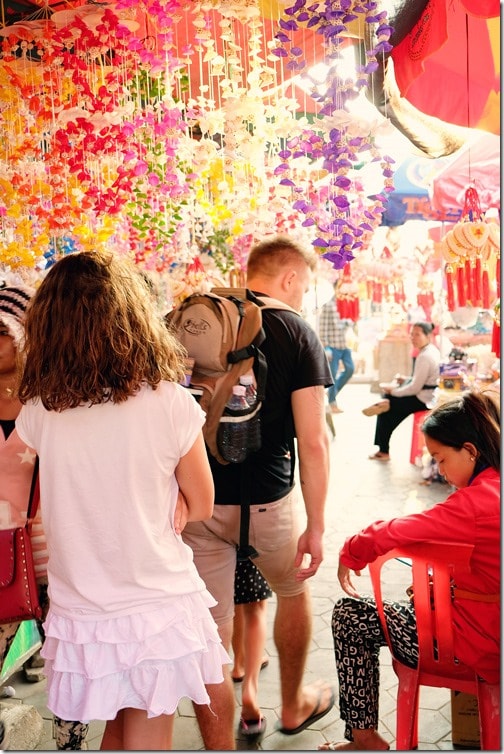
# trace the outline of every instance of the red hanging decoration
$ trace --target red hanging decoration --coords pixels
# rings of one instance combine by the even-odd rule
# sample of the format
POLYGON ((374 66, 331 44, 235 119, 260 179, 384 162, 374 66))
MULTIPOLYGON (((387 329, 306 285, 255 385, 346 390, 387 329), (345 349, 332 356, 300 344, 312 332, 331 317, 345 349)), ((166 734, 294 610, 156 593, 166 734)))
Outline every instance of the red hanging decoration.
POLYGON ((475 306, 474 297, 471 263, 469 259, 466 259, 464 263, 465 281, 466 300, 469 305, 475 306))
POLYGON ((483 268, 482 275, 482 306, 485 310, 490 308, 490 293, 489 272, 486 263, 483 268))
POLYGON ((465 268, 462 266, 458 266, 456 272, 458 302, 458 307, 464 307, 467 302, 466 293, 466 289, 465 268))
POLYGON ((462 218, 468 218, 471 222, 479 220, 482 216, 482 214, 478 192, 474 187, 470 187, 466 190, 465 195, 464 204, 462 214, 462 218))
POLYGON ((500 266, 500 255, 497 256, 496 265, 496 271, 495 275, 497 291, 496 289, 496 297, 500 299, 500 266))
POLYGON ((481 259, 478 255, 471 266, 472 272, 473 290, 474 302, 474 306, 482 307, 482 276, 481 259))
POLYGON ((451 265, 447 264, 445 268, 446 281, 447 287, 447 306, 449 311, 454 311, 456 307, 455 304, 454 281, 454 277, 453 268, 451 265))
POLYGON ((492 334, 492 338, 491 351, 500 359, 500 324, 498 320, 495 320, 493 324, 492 334))

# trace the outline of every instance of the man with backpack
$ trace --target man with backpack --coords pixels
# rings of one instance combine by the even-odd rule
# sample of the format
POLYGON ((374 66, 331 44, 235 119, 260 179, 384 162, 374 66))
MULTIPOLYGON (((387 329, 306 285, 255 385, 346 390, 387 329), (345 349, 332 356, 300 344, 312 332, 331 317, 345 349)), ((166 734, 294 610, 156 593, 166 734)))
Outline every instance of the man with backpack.
MULTIPOLYGON (((311 604, 307 580, 316 573, 323 559, 324 509, 329 479, 329 446, 325 420, 324 391, 333 383, 328 363, 318 336, 298 313, 318 257, 284 237, 277 236, 256 245, 249 254, 246 286, 260 297, 265 296, 282 301, 294 310, 265 308, 263 315, 264 341, 261 345, 268 367, 265 398, 261 411, 262 447, 241 463, 223 465, 210 456, 215 488, 214 514, 209 521, 188 523, 182 537, 193 549, 196 567, 218 604, 212 609, 224 646, 230 648, 233 625, 235 565, 240 538, 241 502, 246 498, 250 505, 250 545, 257 553, 254 562, 277 595, 274 637, 279 656, 282 707, 278 730, 286 735, 297 734, 328 713, 334 704, 334 692, 328 684, 302 685, 311 633, 311 604), (296 437, 300 485, 306 513, 305 530, 299 518, 294 481, 295 448, 296 437)), ((194 705, 206 750, 229 750, 235 748, 234 720, 235 700, 229 668, 225 668, 225 683, 210 688, 210 707, 194 705)))

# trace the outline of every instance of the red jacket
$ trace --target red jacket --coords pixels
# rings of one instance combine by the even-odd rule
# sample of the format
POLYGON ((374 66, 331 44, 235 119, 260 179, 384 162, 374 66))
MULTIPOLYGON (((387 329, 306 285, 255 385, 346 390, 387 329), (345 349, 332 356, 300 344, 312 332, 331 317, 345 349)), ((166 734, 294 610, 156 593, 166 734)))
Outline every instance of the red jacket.
MULTIPOLYGON (((424 512, 384 521, 377 521, 346 540, 340 554, 340 560, 346 566, 354 570, 360 570, 379 556, 396 547, 428 540, 439 541, 465 542, 475 544, 470 563, 471 572, 458 579, 457 587, 468 591, 489 594, 500 593, 500 475, 494 469, 486 469, 474 478, 468 487, 455 491, 443 502, 424 512)), ((455 599, 453 612, 455 653, 460 660, 474 669, 482 678, 492 683, 498 682, 500 673, 500 603, 488 603, 465 599, 455 599)))

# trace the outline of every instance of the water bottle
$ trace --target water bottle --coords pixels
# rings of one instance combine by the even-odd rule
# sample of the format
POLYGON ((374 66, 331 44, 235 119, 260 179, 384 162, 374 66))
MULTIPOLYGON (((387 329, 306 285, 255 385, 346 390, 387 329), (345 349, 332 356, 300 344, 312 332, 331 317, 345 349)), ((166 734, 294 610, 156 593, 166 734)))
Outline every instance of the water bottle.
POLYGON ((248 422, 248 445, 249 451, 257 451, 261 446, 261 440, 260 417, 259 413, 260 405, 258 405, 256 388, 252 374, 245 374, 240 377, 240 384, 246 387, 246 391, 245 396, 249 406, 254 412, 251 416, 248 422))
POLYGON ((224 459, 230 462, 237 463, 244 461, 249 451, 248 440, 247 415, 251 412, 245 396, 246 391, 246 387, 242 385, 237 385, 233 387, 232 394, 227 403, 219 424, 217 439, 219 449, 224 459))

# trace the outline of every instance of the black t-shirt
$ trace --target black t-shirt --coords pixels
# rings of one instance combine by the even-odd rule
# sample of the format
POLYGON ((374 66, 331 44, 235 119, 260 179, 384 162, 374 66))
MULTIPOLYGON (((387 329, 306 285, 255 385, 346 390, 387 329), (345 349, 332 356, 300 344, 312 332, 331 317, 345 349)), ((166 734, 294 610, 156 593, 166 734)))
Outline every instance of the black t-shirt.
MULTIPOLYGON (((268 368, 265 397, 261 413, 262 446, 259 451, 250 455, 248 461, 247 479, 250 486, 250 500, 252 504, 262 504, 280 499, 287 494, 292 487, 293 467, 294 459, 290 457, 295 432, 291 404, 291 393, 300 389, 320 385, 327 387, 333 383, 325 352, 315 331, 302 317, 288 311, 267 309, 263 313, 263 326, 266 337, 261 347, 266 359, 268 368)), ((215 503, 220 504, 239 504, 243 464, 222 465, 209 455, 215 486, 215 503)))

